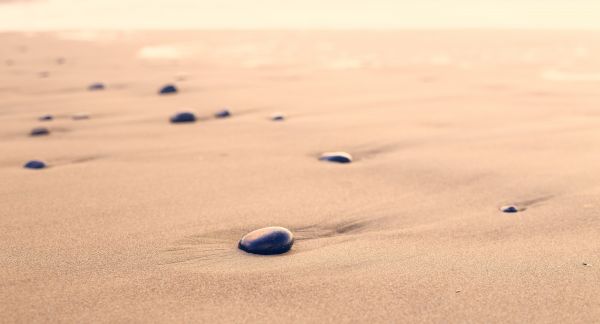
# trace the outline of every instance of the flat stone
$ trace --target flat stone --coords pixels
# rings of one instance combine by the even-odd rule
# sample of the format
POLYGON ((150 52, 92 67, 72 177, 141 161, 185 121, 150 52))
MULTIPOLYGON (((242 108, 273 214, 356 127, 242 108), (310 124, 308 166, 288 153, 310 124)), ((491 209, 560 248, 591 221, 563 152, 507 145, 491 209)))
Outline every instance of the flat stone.
POLYGON ((253 231, 247 234, 239 241, 238 248, 246 252, 255 254, 266 255, 281 254, 290 250, 293 244, 294 240, 292 232, 285 228, 281 227, 267 227, 253 231))
POLYGON ((32 129, 30 133, 31 136, 42 136, 49 135, 50 133, 49 129, 48 129, 44 127, 37 127, 33 129, 32 129))
POLYGON ((285 120, 285 116, 282 114, 275 114, 271 116, 271 120, 274 121, 281 121, 285 120))
POLYGON ((231 116, 231 112, 227 109, 225 109, 220 111, 216 113, 215 112, 215 117, 218 118, 227 118, 231 116))
POLYGON ((53 115, 47 114, 48 115, 43 115, 38 118, 39 121, 50 121, 54 119, 53 115))
POLYGON ((170 94, 174 94, 178 92, 177 87, 176 89, 175 85, 169 84, 167 84, 160 89, 159 92, 160 95, 170 94))
POLYGON ((516 206, 512 205, 508 205, 500 208, 501 211, 505 213, 515 213, 519 212, 519 208, 516 206))
POLYGON ((352 161, 352 156, 349 154, 345 152, 329 152, 327 153, 323 153, 319 159, 319 160, 324 161, 340 163, 351 163, 352 161))
POLYGON ((97 82, 95 83, 93 83, 88 86, 88 90, 91 91, 98 91, 103 90, 105 89, 105 85, 103 83, 97 82))
POLYGON ((193 113, 189 112, 181 112, 174 115, 170 118, 171 123, 185 123, 194 122, 196 121, 196 117, 193 113))
POLYGON ((44 162, 36 160, 30 160, 32 161, 28 161, 24 166, 24 168, 33 169, 42 169, 46 167, 46 165, 44 162))

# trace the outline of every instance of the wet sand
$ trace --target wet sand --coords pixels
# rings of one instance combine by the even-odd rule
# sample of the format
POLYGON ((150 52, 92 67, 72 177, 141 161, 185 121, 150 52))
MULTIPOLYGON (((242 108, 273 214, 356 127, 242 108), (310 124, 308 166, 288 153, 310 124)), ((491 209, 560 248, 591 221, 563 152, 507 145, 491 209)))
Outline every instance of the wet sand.
POLYGON ((600 33, 582 32, 465 31, 349 32, 233 32, 0 34, 0 74, 0 302, 1 322, 260 322, 265 319, 296 322, 451 322, 500 323, 523 322, 590 323, 600 319, 600 170, 600 59, 600 33), (268 226, 284 226, 296 235, 291 252, 274 256, 251 255, 237 249, 238 240, 249 231, 268 226), (352 164, 319 162, 323 151, 351 153, 352 164), (171 124, 168 118, 180 111, 195 112, 196 123, 171 124), (23 169, 28 160, 43 160, 49 167, 41 170, 23 169), (159 97, 160 86, 176 83, 179 93, 159 97), (48 127, 49 136, 28 136, 34 127, 48 127), (213 115, 226 107, 233 116, 217 120, 213 115), (104 82, 104 91, 88 91, 89 84, 104 82), (518 213, 502 213, 500 207, 515 204, 518 213), (283 122, 269 120, 275 112, 286 116, 283 122), (45 113, 55 116, 51 121, 37 121, 45 113), (89 114, 89 119, 73 120, 74 114, 89 114))

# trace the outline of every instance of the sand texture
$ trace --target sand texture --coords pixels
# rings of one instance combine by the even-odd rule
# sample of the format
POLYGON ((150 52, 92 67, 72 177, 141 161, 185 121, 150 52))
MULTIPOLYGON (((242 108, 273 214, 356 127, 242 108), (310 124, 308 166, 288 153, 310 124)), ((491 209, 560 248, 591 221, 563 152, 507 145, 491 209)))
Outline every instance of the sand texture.
POLYGON ((582 32, 465 31, 341 32, 156 32, 140 33, 0 33, 0 323, 56 322, 237 323, 281 322, 306 323, 466 323, 593 323, 600 317, 600 33, 582 32), (296 234, 292 250, 284 255, 258 256, 239 251, 236 244, 245 233, 266 226, 284 226, 296 234), (340 164, 318 161, 323 152, 350 152, 353 163, 340 164), (196 123, 170 124, 168 118, 182 110, 196 113, 196 123), (158 96, 158 89, 169 82, 178 86, 179 94, 158 96), (38 158, 50 166, 42 170, 23 169, 23 164, 38 158), (498 208, 513 203, 523 211, 503 214, 498 208), (30 137, 34 127, 48 127, 50 135, 30 137), (227 107, 233 116, 218 120, 212 115, 227 107), (87 91, 93 82, 104 82, 105 90, 87 91), (286 115, 282 122, 269 119, 275 113, 286 115), (52 121, 37 121, 44 114, 55 115, 52 121), (86 114, 90 118, 73 120, 74 114, 86 114))

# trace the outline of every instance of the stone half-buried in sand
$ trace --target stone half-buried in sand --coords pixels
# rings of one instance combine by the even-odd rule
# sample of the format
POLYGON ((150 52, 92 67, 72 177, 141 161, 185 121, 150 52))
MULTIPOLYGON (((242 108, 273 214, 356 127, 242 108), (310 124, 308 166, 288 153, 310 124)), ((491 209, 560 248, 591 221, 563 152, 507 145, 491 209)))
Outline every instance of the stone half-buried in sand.
POLYGON ((106 88, 104 84, 99 82, 94 82, 96 83, 93 83, 88 86, 88 90, 91 91, 98 91, 105 90, 105 88, 106 88))
POLYGON ((48 135, 50 134, 50 130, 48 128, 42 127, 35 127, 37 128, 33 128, 30 132, 30 136, 43 136, 48 135))
POLYGON ((344 152, 325 152, 327 153, 323 153, 320 157, 319 160, 323 161, 346 164, 347 163, 351 163, 353 160, 352 156, 348 153, 344 152))
POLYGON ((292 232, 285 228, 281 227, 267 227, 253 231, 247 234, 239 241, 238 248, 246 252, 255 254, 266 255, 281 254, 289 251, 294 243, 294 238, 292 232))
POLYGON ((196 120, 196 116, 191 112, 179 112, 171 117, 170 120, 171 123, 188 123, 195 122, 196 120))
POLYGON ((164 86, 159 90, 159 94, 162 95, 174 94, 178 92, 178 90, 176 86, 172 84, 168 84, 164 86))
POLYGON ((222 109, 224 110, 219 111, 214 115, 216 119, 217 118, 227 118, 231 116, 231 112, 227 109, 222 109))
POLYGON ((42 169, 46 167, 46 165, 43 161, 35 160, 30 160, 32 161, 28 161, 23 167, 29 169, 42 169))
POLYGON ((520 211, 521 211, 518 206, 512 205, 501 206, 500 210, 505 213, 516 213, 520 211))

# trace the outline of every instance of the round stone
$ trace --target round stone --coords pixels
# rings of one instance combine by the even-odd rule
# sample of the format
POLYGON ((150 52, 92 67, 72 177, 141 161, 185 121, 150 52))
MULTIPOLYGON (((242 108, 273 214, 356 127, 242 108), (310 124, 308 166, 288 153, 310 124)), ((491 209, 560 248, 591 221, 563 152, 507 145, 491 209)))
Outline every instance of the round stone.
POLYGON ((47 114, 48 115, 43 115, 38 118, 39 121, 50 121, 54 119, 53 115, 47 114))
POLYGON ((33 129, 32 129, 30 133, 31 136, 40 136, 49 135, 50 133, 49 129, 48 129, 44 127, 37 127, 33 129))
POLYGON ((352 161, 352 156, 349 154, 345 152, 329 152, 327 153, 323 153, 319 159, 322 161, 334 162, 339 163, 351 163, 352 161))
POLYGON ((215 112, 215 117, 218 118, 227 118, 231 116, 231 112, 227 109, 224 109, 220 111, 216 113, 215 112))
POLYGON ((88 86, 88 90, 91 91, 98 91, 103 90, 105 89, 105 85, 103 83, 97 82, 95 83, 93 83, 88 86))
POLYGON ((193 113, 189 112, 181 112, 176 114, 170 118, 171 123, 183 123, 194 122, 196 121, 196 117, 193 113))
POLYGON ((36 160, 31 160, 24 165, 24 168, 33 169, 42 169, 46 167, 46 165, 44 162, 36 160))
POLYGON ((243 236, 238 245, 239 249, 249 253, 264 255, 281 254, 290 250, 293 244, 294 240, 292 232, 285 228, 281 227, 267 227, 253 231, 243 236))
POLYGON ((519 208, 516 206, 512 205, 508 205, 500 208, 501 211, 505 213, 515 213, 519 212, 519 208))
POLYGON ((178 92, 177 87, 176 89, 175 85, 169 84, 167 84, 160 89, 159 92, 160 95, 170 94, 174 94, 178 92))
POLYGON ((271 116, 271 120, 274 121, 283 121, 285 118, 283 114, 275 114, 271 116))

